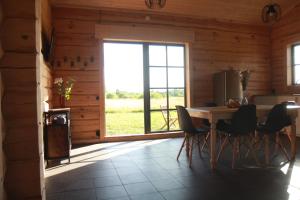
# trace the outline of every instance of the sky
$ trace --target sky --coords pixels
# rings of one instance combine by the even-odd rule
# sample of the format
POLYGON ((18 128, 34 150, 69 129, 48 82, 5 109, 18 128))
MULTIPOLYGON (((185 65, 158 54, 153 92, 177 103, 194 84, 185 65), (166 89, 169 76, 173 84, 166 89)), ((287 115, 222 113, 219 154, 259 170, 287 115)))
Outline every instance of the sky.
MULTIPOLYGON (((132 92, 143 92, 143 44, 114 43, 104 43, 104 61, 105 83, 106 91, 113 92, 117 90, 132 92)), ((149 60, 150 66, 166 66, 166 56, 168 56, 168 66, 172 66, 182 67, 184 64, 184 48, 182 47, 174 46, 168 47, 168 55, 166 53, 165 46, 150 45, 149 48, 149 60)), ((166 68, 150 67, 149 71, 150 75, 150 87, 166 87, 166 68)), ((184 68, 169 68, 169 87, 184 87, 184 68)))

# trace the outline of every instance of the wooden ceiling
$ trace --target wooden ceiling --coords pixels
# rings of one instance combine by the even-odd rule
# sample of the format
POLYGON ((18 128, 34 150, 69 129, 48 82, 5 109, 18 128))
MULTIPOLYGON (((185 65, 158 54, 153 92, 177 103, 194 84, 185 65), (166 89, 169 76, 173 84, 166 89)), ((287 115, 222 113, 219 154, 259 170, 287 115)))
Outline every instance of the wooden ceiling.
MULTIPOLYGON (((193 17, 203 19, 214 19, 220 21, 226 21, 238 23, 258 25, 263 24, 261 20, 261 11, 264 6, 272 1, 272 0, 167 0, 166 6, 162 9, 158 10, 153 10, 147 9, 143 0, 51 0, 53 6, 57 6, 102 9, 120 9, 132 11, 140 11, 152 13, 156 12, 169 15, 178 15, 188 17, 193 17)), ((300 3, 300 0, 273 0, 273 1, 281 5, 283 14, 287 12, 300 3)))

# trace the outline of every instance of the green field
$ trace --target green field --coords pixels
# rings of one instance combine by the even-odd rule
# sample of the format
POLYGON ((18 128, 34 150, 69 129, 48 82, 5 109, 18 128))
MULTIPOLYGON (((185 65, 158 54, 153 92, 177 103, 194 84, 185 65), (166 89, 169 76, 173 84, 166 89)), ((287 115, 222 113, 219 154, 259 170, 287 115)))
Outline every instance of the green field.
MULTIPOLYGON (((117 99, 106 99, 105 108, 106 106, 106 133, 108 136, 121 135, 144 134, 144 124, 143 99, 117 99)), ((166 127, 162 129, 165 124, 162 112, 161 111, 151 112, 151 130, 155 132, 156 131, 162 131, 166 130, 166 127)), ((160 109, 160 105, 165 105, 165 99, 157 98, 159 99, 151 99, 151 109, 160 109)), ((175 105, 182 105, 183 97, 170 97, 169 101, 170 103, 170 107, 175 108, 175 105)), ((179 130, 178 122, 176 122, 174 127, 173 125, 170 130, 179 130)), ((171 117, 177 117, 176 111, 170 112, 171 117)))

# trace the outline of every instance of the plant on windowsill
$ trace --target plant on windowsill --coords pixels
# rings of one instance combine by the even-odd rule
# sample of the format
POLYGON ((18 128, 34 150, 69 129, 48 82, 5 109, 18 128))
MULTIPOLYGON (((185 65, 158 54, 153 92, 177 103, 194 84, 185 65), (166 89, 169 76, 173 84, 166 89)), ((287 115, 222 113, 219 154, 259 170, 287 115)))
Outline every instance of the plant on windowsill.
POLYGON ((59 96, 59 99, 60 107, 63 108, 65 107, 65 102, 71 99, 71 94, 72 90, 75 80, 71 78, 68 78, 65 82, 62 77, 59 78, 55 78, 54 82, 55 88, 56 86, 56 91, 59 96))
POLYGON ((247 93, 247 88, 250 77, 251 72, 250 71, 248 68, 247 70, 241 71, 240 74, 240 80, 242 85, 243 95, 242 99, 241 104, 244 105, 248 104, 247 93))

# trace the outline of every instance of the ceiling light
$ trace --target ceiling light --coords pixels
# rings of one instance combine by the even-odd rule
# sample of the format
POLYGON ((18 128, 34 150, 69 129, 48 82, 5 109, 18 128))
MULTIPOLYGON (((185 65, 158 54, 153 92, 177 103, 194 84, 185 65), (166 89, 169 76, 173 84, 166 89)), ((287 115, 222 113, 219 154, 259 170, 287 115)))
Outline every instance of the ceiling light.
POLYGON ((145 0, 145 3, 148 8, 153 9, 159 9, 164 7, 166 3, 166 0, 145 0))
POLYGON ((274 22, 279 20, 281 16, 281 8, 278 4, 274 3, 275 4, 271 3, 273 4, 269 4, 264 7, 262 11, 262 21, 266 23, 274 22))

